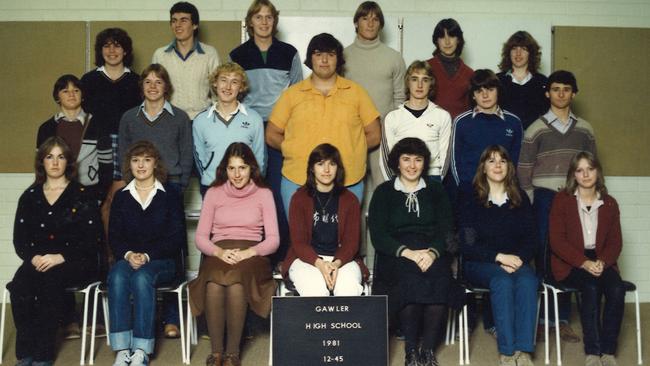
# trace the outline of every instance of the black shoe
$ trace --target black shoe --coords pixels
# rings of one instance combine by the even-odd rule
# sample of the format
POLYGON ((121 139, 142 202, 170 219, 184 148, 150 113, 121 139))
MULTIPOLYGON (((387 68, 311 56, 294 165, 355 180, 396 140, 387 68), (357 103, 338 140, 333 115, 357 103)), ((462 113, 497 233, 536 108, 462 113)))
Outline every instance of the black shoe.
POLYGON ((423 366, 439 366, 435 353, 433 349, 422 349, 420 353, 420 365, 423 366))
POLYGON ((405 361, 405 366, 421 366, 420 362, 419 361, 419 355, 417 350, 416 349, 406 350, 405 361))

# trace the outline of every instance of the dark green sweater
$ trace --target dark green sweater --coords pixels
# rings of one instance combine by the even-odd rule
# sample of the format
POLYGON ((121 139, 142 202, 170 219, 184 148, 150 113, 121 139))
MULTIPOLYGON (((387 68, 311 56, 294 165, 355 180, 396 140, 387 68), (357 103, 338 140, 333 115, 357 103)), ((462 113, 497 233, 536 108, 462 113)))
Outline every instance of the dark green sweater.
POLYGON ((406 204, 407 195, 394 189, 394 178, 377 187, 371 199, 369 211, 369 224, 372 243, 377 252, 390 256, 399 257, 404 249, 409 247, 400 242, 399 238, 408 235, 416 234, 425 237, 427 242, 423 247, 429 247, 439 258, 446 250, 446 238, 451 229, 452 219, 452 210, 447 196, 442 185, 432 180, 426 179, 426 187, 417 192, 417 196, 419 204, 419 218, 416 212, 410 212, 406 204))

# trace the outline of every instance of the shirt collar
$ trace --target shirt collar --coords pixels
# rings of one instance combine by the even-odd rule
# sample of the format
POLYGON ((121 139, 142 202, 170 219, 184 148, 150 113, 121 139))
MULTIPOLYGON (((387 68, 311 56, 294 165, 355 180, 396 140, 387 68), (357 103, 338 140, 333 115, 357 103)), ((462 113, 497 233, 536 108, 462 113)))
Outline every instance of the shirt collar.
MULTIPOLYGON (((194 43, 192 48, 188 53, 188 57, 195 49, 199 54, 203 54, 205 53, 201 46, 200 42, 195 38, 194 43)), ((165 50, 165 52, 168 52, 175 51, 178 53, 177 45, 177 41, 174 39, 168 46, 165 50)))
POLYGON ((58 123, 62 121, 62 120, 71 121, 77 120, 81 122, 82 126, 88 118, 89 115, 82 109, 80 109, 80 111, 78 115, 72 120, 67 119, 66 115, 61 111, 60 111, 54 115, 54 120, 58 123))
MULTIPOLYGON (((554 122, 557 120, 559 123, 560 121, 559 119, 550 108, 547 113, 543 116, 549 123, 549 124, 554 122)), ((569 118, 570 122, 575 121, 577 121, 577 117, 574 115, 572 111, 570 111, 569 114, 569 118)))
POLYGON ((482 113, 480 114, 491 115, 491 114, 495 115, 501 119, 505 121, 505 116, 503 110, 499 107, 501 106, 497 106, 497 108, 495 112, 493 113, 487 113, 480 111, 478 107, 473 108, 472 117, 473 119, 477 114, 482 113))
MULTIPOLYGON (((163 110, 165 110, 173 116, 174 115, 173 108, 170 102, 169 101, 165 101, 163 108, 160 112, 159 114, 162 113, 163 110)), ((142 102, 139 109, 144 114, 145 102, 142 102)))
MULTIPOLYGON (((108 76, 104 65, 103 65, 99 67, 98 66, 97 71, 98 71, 103 73, 108 76)), ((127 67, 125 65, 123 72, 125 73, 129 73, 132 71, 127 67)))
POLYGON ((574 196, 575 196, 578 203, 578 207, 579 209, 588 213, 593 212, 598 208, 604 204, 604 202, 602 199, 601 194, 597 191, 597 196, 593 203, 590 205, 591 209, 587 211, 587 205, 583 202, 582 201, 579 194, 578 190, 577 188, 574 192, 574 196))
MULTIPOLYGON (((239 112, 243 113, 244 115, 248 115, 247 111, 244 105, 240 102, 238 102, 238 105, 236 109, 228 115, 232 116, 238 113, 239 112)), ((207 115, 208 119, 212 117, 214 113, 215 114, 218 114, 217 110, 218 102, 216 102, 208 109, 208 113, 207 115)))
POLYGON ((502 200, 496 200, 491 196, 488 197, 488 201, 497 206, 501 206, 505 204, 509 199, 507 192, 506 191, 502 200))
MULTIPOLYGON (((337 74, 334 88, 330 89, 329 95, 334 94, 336 90, 341 89, 347 89, 351 88, 352 84, 351 84, 350 80, 344 78, 338 75, 337 74)), ((311 79, 311 74, 309 78, 304 79, 300 90, 304 91, 317 90, 313 86, 311 79)), ((317 91, 319 94, 321 93, 317 91)))
POLYGON ((420 178, 417 185, 413 191, 410 191, 406 189, 406 188, 398 177, 396 177, 394 183, 394 189, 401 192, 406 193, 416 192, 426 187, 426 183, 422 177, 420 177, 420 178))
POLYGON ((154 189, 150 191, 146 199, 142 201, 140 196, 137 191, 135 184, 135 179, 132 179, 123 190, 125 191, 129 191, 131 195, 141 206, 143 210, 146 210, 149 205, 150 205, 158 190, 165 192, 163 185, 155 178, 154 185, 154 189))
POLYGON ((512 70, 508 70, 510 71, 506 72, 506 75, 510 76, 513 83, 520 85, 524 85, 532 79, 533 75, 528 70, 526 77, 521 81, 517 80, 513 74, 512 75, 512 70))

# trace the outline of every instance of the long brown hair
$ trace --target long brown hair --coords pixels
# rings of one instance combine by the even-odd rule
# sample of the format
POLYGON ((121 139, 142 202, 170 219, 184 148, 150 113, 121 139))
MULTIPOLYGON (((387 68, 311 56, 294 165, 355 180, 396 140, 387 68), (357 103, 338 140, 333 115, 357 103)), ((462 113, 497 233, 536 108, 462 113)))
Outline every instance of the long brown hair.
POLYGON ((63 138, 57 136, 53 136, 46 139, 39 147, 36 154, 34 163, 35 171, 35 184, 43 184, 47 180, 47 176, 43 161, 48 154, 57 146, 61 149, 62 153, 66 160, 65 176, 68 180, 72 180, 76 179, 77 173, 77 164, 71 150, 63 138))
POLYGON ((528 69, 532 74, 538 71, 541 60, 541 53, 539 44, 537 42, 528 32, 520 30, 511 35, 510 37, 503 46, 501 56, 501 61, 498 66, 500 70, 506 72, 512 70, 512 62, 510 54, 511 50, 515 47, 523 47, 527 49, 529 54, 528 65, 528 69))
POLYGON ((522 200, 516 177, 514 164, 511 160, 507 151, 502 145, 489 145, 483 152, 480 157, 479 164, 472 182, 475 190, 478 201, 486 207, 490 207, 489 200, 489 185, 487 180, 486 167, 486 162, 495 155, 497 155, 507 161, 507 172, 504 183, 506 192, 510 203, 510 208, 515 208, 520 206, 522 200))
POLYGON ((575 173, 581 160, 585 159, 592 168, 596 169, 597 173, 597 177, 595 187, 596 191, 603 197, 609 193, 605 185, 605 180, 601 164, 597 157, 589 151, 581 151, 572 158, 567 175, 565 191, 570 194, 573 194, 578 187, 578 184, 575 178, 575 173))
POLYGON ((210 186, 215 187, 225 184, 228 180, 227 169, 230 157, 237 157, 242 159, 244 163, 250 167, 250 179, 259 187, 265 187, 267 186, 261 174, 261 171, 257 162, 254 154, 250 147, 246 144, 241 142, 234 142, 229 145, 225 152, 223 157, 216 170, 216 177, 210 186))
POLYGON ((130 167, 131 159, 136 156, 141 156, 145 155, 154 158, 156 162, 154 169, 154 177, 162 183, 165 183, 167 179, 167 170, 162 160, 161 155, 157 148, 150 141, 142 140, 132 144, 125 155, 122 165, 122 173, 124 181, 129 182, 134 179, 134 177, 130 167))
POLYGON ((334 181, 333 180, 334 186, 333 191, 338 192, 344 188, 345 169, 338 149, 334 146, 328 143, 324 143, 315 147, 309 155, 307 167, 307 176, 305 186, 312 197, 317 193, 317 185, 314 170, 315 164, 322 161, 329 160, 337 165, 337 169, 334 181))

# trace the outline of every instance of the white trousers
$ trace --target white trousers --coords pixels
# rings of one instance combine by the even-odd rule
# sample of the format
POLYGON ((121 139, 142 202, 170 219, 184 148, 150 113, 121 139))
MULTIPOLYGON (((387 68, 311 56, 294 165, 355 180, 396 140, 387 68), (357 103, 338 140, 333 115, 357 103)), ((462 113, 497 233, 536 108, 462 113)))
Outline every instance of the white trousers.
MULTIPOLYGON (((302 296, 329 296, 330 292, 326 285, 324 277, 318 268, 299 259, 296 259, 289 268, 289 278, 293 283, 298 293, 302 296)), ((339 268, 334 290, 333 289, 334 296, 357 296, 361 295, 363 291, 361 270, 355 261, 352 261, 339 268)), ((326 261, 332 261, 334 256, 319 256, 326 261)))

